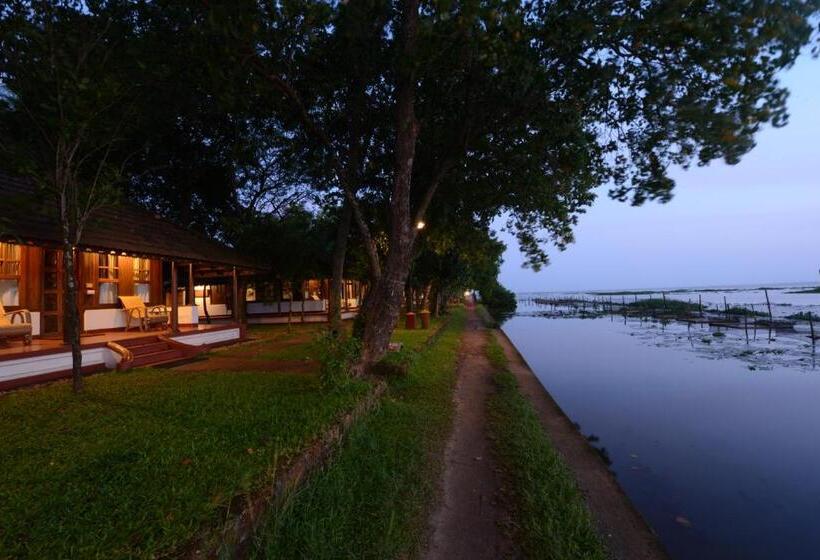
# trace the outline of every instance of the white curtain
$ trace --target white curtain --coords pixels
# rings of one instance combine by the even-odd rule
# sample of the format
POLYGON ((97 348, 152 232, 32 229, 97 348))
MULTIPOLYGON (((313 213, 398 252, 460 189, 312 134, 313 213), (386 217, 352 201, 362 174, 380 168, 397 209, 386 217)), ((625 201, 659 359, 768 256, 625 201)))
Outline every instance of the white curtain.
POLYGON ((117 302, 118 292, 118 284, 111 282, 101 282, 99 285, 99 304, 103 305, 106 304, 113 304, 117 302))
POLYGON ((5 279, 0 281, 0 302, 4 306, 15 306, 19 305, 19 297, 18 280, 14 279, 5 279))

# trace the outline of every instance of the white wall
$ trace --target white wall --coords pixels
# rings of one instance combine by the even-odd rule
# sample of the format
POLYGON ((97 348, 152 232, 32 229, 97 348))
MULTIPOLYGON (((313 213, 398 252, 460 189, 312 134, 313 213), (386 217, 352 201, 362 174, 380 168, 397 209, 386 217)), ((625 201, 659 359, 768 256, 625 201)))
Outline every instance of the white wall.
POLYGON ((199 311, 197 306, 178 306, 178 320, 179 324, 188 325, 193 325, 198 324, 199 320, 199 311))
POLYGON ((40 312, 31 312, 32 332, 33 335, 36 336, 40 335, 40 312))
MULTIPOLYGON (((117 329, 126 327, 126 312, 120 308, 111 308, 109 309, 93 309, 84 311, 84 327, 86 331, 92 331, 104 329, 117 329)), ((198 324, 198 318, 199 316, 197 308, 193 306, 180 306, 178 309, 178 319, 180 324, 198 324)), ((139 328, 139 324, 135 321, 132 321, 131 328, 139 328)), ((39 317, 38 315, 37 332, 39 335, 39 317)), ((34 323, 34 316, 31 321, 34 323)))
MULTIPOLYGON (((0 363, 0 381, 6 381, 60 371, 70 370, 72 366, 72 360, 71 351, 59 353, 20 358, 15 360, 5 360, 0 363)), ((101 347, 97 348, 83 349, 83 367, 103 364, 107 367, 114 368, 121 357, 107 348, 101 347)))
MULTIPOLYGON (((84 330, 89 331, 107 329, 124 328, 126 325, 126 314, 124 310, 120 308, 111 308, 109 309, 92 309, 84 311, 84 330)), ((133 321, 131 327, 139 328, 139 324, 133 321)))
MULTIPOLYGON (((208 314, 212 316, 231 315, 231 311, 226 304, 210 304, 210 298, 207 298, 207 306, 208 314)), ((198 313, 199 317, 205 317, 205 307, 200 303, 197 303, 198 313)), ((202 298, 197 298, 198 302, 202 302, 202 298)))
POLYGON ((194 334, 185 334, 178 336, 172 337, 172 339, 185 344, 197 346, 198 345, 211 344, 233 340, 238 340, 241 336, 241 332, 239 328, 227 329, 212 331, 205 331, 194 334))
MULTIPOLYGON (((252 302, 247 303, 247 311, 248 315, 257 314, 288 313, 291 306, 291 302, 285 301, 276 303, 252 302)), ((296 301, 292 302, 293 308, 293 313, 301 313, 304 305, 304 312, 323 312, 327 311, 327 300, 316 300, 296 301)))

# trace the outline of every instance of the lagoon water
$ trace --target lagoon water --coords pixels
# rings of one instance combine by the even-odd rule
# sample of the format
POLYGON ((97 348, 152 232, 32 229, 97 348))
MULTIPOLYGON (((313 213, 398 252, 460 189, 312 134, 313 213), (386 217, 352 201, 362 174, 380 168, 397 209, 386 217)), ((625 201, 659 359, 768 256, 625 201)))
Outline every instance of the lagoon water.
POLYGON ((717 336, 707 327, 692 331, 683 326, 604 318, 591 319, 527 316, 525 306, 502 327, 564 411, 608 458, 620 484, 662 540, 674 559, 791 559, 816 558, 820 547, 820 365, 811 353, 811 345, 795 336, 784 343, 763 333, 747 346, 741 335, 732 332, 717 336))

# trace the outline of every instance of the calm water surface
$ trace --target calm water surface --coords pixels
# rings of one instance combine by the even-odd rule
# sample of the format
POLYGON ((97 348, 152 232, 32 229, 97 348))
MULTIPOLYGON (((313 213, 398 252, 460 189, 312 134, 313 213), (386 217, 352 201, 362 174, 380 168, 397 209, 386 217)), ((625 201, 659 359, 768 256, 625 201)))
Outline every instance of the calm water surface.
POLYGON ((773 365, 765 369, 754 369, 745 361, 732 357, 717 359, 684 344, 670 344, 668 331, 653 333, 652 327, 603 319, 563 319, 515 316, 502 327, 565 412, 586 434, 600 438, 594 445, 605 448, 621 485, 676 559, 806 559, 820 556, 820 368, 773 365))

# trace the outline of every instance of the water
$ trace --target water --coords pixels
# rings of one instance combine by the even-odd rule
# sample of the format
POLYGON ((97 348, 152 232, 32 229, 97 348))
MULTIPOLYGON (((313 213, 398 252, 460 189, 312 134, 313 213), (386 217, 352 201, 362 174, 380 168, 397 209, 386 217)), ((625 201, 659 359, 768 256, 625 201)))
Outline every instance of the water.
MULTIPOLYGON (((715 337, 713 329, 701 327, 688 331, 685 325, 603 319, 532 317, 525 306, 502 326, 544 385, 584 434, 598 437, 594 445, 605 450, 618 481, 676 559, 797 559, 818 557, 820 549, 820 440, 815 436, 820 426, 820 368, 805 337, 777 335, 771 338, 763 331, 747 346, 742 330, 715 337)), ((816 295, 801 295, 800 306, 817 312, 816 295)))

